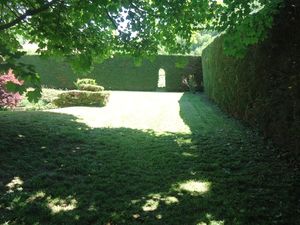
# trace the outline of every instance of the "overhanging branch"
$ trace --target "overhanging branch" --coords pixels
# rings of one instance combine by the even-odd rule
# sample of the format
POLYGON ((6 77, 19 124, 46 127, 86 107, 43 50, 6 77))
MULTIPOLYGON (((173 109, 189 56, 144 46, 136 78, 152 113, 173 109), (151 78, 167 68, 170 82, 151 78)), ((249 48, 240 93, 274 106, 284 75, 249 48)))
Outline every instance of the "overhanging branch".
POLYGON ((47 10, 48 9, 53 5, 61 0, 54 0, 38 8, 33 9, 29 9, 23 14, 17 17, 13 20, 7 23, 3 24, 0 25, 0 31, 8 29, 12 27, 25 20, 28 16, 32 16, 40 13, 47 10))
POLYGON ((113 18, 109 13, 107 9, 106 8, 105 12, 108 18, 111 22, 113 26, 114 26, 117 31, 118 27, 118 26, 113 18))

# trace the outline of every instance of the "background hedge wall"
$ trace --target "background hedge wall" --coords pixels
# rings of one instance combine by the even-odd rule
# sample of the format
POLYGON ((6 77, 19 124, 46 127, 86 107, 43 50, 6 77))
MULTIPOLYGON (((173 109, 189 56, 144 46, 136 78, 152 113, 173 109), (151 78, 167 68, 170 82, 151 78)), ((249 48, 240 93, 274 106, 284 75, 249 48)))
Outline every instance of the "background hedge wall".
POLYGON ((63 59, 51 58, 45 58, 31 55, 33 56, 24 56, 21 60, 22 62, 34 65, 41 78, 42 85, 55 88, 74 88, 74 81, 79 77, 86 77, 95 79, 99 85, 104 86, 105 89, 110 90, 121 90, 144 91, 153 91, 157 90, 158 74, 160 68, 164 69, 166 74, 166 91, 183 91, 187 89, 182 84, 182 75, 195 74, 197 80, 200 85, 202 80, 201 65, 201 61, 200 57, 186 56, 165 56, 161 55, 154 58, 154 60, 143 60, 140 66, 135 66, 133 57, 125 56, 117 56, 111 59, 109 59, 100 64, 95 65, 94 69, 90 74, 80 75, 75 75, 70 67, 63 59))
POLYGON ((204 82, 204 89, 208 96, 229 113, 247 122, 253 126, 258 126, 263 132, 266 137, 272 138, 274 142, 286 149, 295 153, 299 160, 300 122, 300 15, 296 13, 291 5, 287 4, 278 16, 267 40, 263 43, 250 49, 244 59, 238 59, 226 56, 223 52, 223 38, 219 37, 203 51, 202 58, 204 82))

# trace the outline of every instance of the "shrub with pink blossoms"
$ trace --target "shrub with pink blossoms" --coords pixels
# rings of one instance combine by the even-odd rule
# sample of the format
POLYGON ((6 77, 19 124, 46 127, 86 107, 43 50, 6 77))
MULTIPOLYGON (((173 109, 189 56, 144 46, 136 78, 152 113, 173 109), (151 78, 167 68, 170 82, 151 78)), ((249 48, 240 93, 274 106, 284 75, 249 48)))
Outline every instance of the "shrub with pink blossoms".
POLYGON ((11 108, 15 107, 19 103, 21 99, 21 95, 17 92, 15 93, 7 91, 6 87, 4 86, 9 82, 11 82, 17 85, 22 85, 23 83, 23 81, 18 80, 13 73, 12 69, 11 71, 10 69, 7 74, 4 74, 0 75, 0 108, 5 108, 9 107, 11 108))

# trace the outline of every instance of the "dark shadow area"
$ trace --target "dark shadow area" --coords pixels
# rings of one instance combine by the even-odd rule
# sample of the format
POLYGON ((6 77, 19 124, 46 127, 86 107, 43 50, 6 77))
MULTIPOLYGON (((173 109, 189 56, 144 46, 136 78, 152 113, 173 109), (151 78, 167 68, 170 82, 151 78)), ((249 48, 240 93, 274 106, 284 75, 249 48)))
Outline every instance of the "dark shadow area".
POLYGON ((283 165, 273 158, 270 150, 261 144, 260 140, 250 132, 242 130, 239 125, 214 111, 213 107, 202 105, 202 96, 185 94, 180 102, 182 119, 193 129, 193 135, 173 133, 157 134, 151 131, 144 131, 125 128, 90 128, 84 124, 77 122, 77 117, 47 112, 0 112, 0 125, 3 129, 0 136, 0 223, 15 224, 176 224, 291 224, 297 224, 296 191, 292 185, 291 176, 283 165), (197 113, 191 114, 192 110, 202 106, 203 113, 208 113, 211 109, 211 114, 203 115, 203 124, 198 127, 194 124, 194 117, 197 113), (197 107, 193 104, 198 101, 197 107))
POLYGON ((223 221, 228 224, 300 224, 300 203, 299 199, 300 193, 300 175, 298 171, 291 169, 288 163, 277 157, 278 149, 276 149, 270 144, 266 144, 264 140, 254 131, 244 126, 234 119, 224 114, 217 106, 210 102, 204 94, 197 94, 185 93, 179 101, 180 107, 180 115, 183 120, 190 128, 192 132, 192 142, 198 147, 190 152, 199 156, 196 161, 194 170, 199 175, 212 182, 212 184, 209 195, 206 199, 209 203, 204 211, 218 220, 223 221))
POLYGON ((299 171, 300 159, 300 43, 300 0, 284 0, 282 5, 274 15, 272 26, 268 30, 267 37, 261 42, 249 47, 244 57, 229 57, 223 47, 225 43, 229 43, 233 40, 230 33, 218 36, 203 52, 202 55, 204 81, 206 94, 225 111, 235 117, 244 121, 251 126, 259 129, 266 139, 269 139, 280 148, 280 153, 283 160, 288 160, 291 166, 297 167, 299 171))

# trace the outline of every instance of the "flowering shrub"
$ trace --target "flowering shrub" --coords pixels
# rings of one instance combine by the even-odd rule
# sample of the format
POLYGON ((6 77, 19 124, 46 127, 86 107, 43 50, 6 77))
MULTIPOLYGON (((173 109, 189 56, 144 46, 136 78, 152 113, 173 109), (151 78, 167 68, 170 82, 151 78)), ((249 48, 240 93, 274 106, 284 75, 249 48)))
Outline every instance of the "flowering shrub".
POLYGON ((23 83, 23 81, 18 80, 13 73, 12 69, 11 71, 10 69, 7 74, 0 75, 0 108, 10 107, 10 108, 14 107, 19 103, 21 99, 21 95, 17 92, 17 93, 10 92, 6 89, 5 85, 9 82, 13 83, 17 85, 22 85, 23 83))

